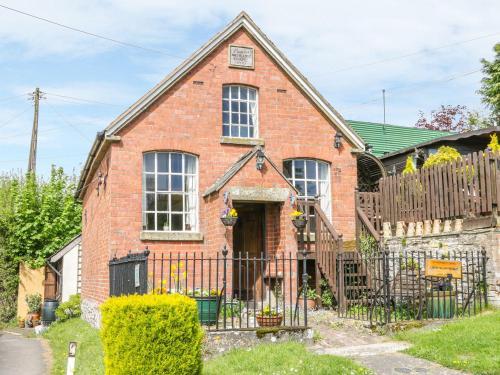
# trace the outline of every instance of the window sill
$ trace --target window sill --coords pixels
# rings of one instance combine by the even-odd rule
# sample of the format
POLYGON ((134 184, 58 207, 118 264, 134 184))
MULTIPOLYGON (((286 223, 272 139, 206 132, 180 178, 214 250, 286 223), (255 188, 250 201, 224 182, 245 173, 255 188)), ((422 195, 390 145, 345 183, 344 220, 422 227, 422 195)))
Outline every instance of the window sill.
POLYGON ((221 139, 220 143, 223 144, 228 144, 245 145, 254 146, 258 145, 263 146, 265 143, 263 139, 261 138, 244 138, 232 137, 222 136, 221 139))
POLYGON ((140 240, 159 241, 203 241, 203 234, 198 232, 167 232, 145 231, 141 231, 140 236, 140 240))

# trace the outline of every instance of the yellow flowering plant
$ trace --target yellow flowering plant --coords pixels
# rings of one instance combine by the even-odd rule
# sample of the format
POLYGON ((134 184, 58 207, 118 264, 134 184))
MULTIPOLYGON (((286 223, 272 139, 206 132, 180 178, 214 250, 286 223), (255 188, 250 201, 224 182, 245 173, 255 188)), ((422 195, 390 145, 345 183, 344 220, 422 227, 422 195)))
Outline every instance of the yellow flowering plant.
POLYGON ((293 219, 299 219, 303 217, 304 213, 298 210, 294 210, 290 215, 293 219))

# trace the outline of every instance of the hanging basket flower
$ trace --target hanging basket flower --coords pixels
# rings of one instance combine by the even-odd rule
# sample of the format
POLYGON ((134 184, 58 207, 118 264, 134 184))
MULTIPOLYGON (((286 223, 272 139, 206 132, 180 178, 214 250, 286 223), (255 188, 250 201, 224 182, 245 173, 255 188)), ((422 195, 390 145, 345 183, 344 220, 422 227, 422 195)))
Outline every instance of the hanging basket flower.
POLYGON ((295 210, 291 215, 292 217, 292 222, 294 226, 298 229, 304 229, 307 223, 307 219, 303 212, 295 210))
POLYGON ((235 225, 237 221, 238 217, 238 215, 237 211, 233 208, 229 209, 230 208, 226 208, 223 212, 221 218, 220 218, 223 224, 227 227, 231 227, 235 225))

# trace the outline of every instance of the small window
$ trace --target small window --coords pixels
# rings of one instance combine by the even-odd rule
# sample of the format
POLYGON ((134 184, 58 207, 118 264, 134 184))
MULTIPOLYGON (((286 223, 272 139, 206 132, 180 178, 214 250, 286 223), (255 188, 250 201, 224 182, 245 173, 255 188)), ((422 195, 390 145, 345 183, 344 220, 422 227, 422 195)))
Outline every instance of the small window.
POLYGON ((257 90, 246 86, 231 85, 223 86, 222 118, 223 120, 223 136, 245 138, 256 138, 258 129, 257 124, 258 120, 257 95, 257 90))
POLYGON ((197 230, 197 180, 198 176, 197 167, 197 158, 189 154, 169 152, 150 152, 143 155, 143 229, 149 231, 184 231, 191 232, 197 230))

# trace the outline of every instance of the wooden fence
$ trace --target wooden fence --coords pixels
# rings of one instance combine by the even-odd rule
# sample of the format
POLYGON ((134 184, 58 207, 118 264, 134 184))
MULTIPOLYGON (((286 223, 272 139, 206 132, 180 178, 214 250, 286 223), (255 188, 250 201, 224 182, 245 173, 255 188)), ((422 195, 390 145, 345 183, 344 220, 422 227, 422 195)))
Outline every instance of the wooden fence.
POLYGON ((380 233, 382 222, 389 222, 394 225, 399 221, 410 222, 439 219, 450 219, 482 216, 490 214, 500 201, 500 153, 478 152, 461 157, 463 158, 446 164, 418 170, 415 174, 389 176, 379 180, 379 193, 357 193, 356 201, 358 210, 363 212, 376 231, 380 233))

